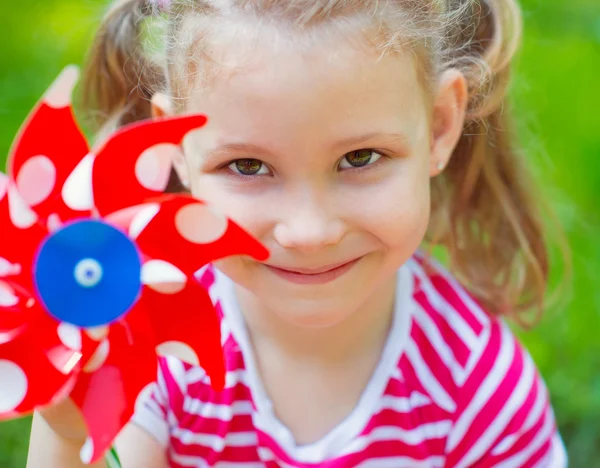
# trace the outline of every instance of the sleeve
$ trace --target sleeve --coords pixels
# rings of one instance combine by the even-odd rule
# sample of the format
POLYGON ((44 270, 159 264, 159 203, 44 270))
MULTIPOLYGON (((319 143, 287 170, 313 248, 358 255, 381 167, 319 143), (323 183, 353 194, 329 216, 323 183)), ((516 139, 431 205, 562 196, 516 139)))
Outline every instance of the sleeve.
POLYGON ((184 364, 178 359, 171 357, 160 357, 158 361, 158 369, 157 380, 148 386, 140 395, 137 400, 134 414, 131 418, 131 422, 147 432, 157 440, 164 447, 168 447, 171 431, 178 426, 178 416, 182 413, 184 397, 186 390, 186 370, 184 364))
POLYGON ((464 381, 459 389, 459 397, 452 427, 447 440, 446 451, 446 467, 459 468, 474 467, 517 468, 567 468, 567 455, 557 427, 547 388, 529 354, 513 335, 506 324, 499 320, 492 320, 490 327, 482 338, 481 348, 474 354, 464 381))

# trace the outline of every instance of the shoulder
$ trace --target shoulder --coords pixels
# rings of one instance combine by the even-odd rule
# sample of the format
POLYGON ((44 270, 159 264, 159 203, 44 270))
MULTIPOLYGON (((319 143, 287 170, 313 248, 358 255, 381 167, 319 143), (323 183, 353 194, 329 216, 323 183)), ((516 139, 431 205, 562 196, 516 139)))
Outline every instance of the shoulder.
POLYGON ((431 381, 434 376, 446 393, 445 404, 440 405, 451 413, 455 411, 457 406, 456 397, 476 368, 486 363, 490 367, 507 352, 516 347, 510 332, 502 321, 486 312, 459 282, 439 263, 432 259, 426 258, 418 252, 406 265, 411 274, 413 285, 410 307, 411 327, 407 356, 413 367, 425 369, 431 381))
POLYGON ((456 335, 457 340, 470 350, 478 348, 495 321, 494 317, 487 313, 459 282, 437 261, 426 257, 420 253, 416 253, 409 263, 414 279, 413 297, 420 311, 434 321, 442 333, 450 333, 456 335))
POLYGON ((472 400, 475 395, 485 398, 497 393, 512 394, 516 389, 521 393, 535 383, 539 376, 532 358, 502 318, 488 313, 477 302, 438 262, 419 256, 415 256, 410 266, 414 278, 413 305, 412 311, 413 325, 418 331, 413 333, 413 339, 423 348, 432 347, 439 354, 445 354, 451 357, 441 358, 451 371, 457 396, 455 410, 459 411, 463 399, 472 400))
POLYGON ((531 361, 525 349, 518 341, 502 318, 488 313, 466 289, 437 261, 425 258, 421 253, 413 257, 409 265, 414 280, 412 313, 414 326, 417 330, 412 337, 418 337, 419 346, 432 346, 440 353, 450 355, 452 359, 445 358, 445 364, 451 368, 455 386, 463 389, 468 380, 478 376, 482 379, 491 372, 497 377, 503 375, 515 366, 522 365, 526 360, 531 361))
POLYGON ((447 451, 449 466, 469 466, 476 462, 489 466, 526 466, 543 461, 545 457, 554 462, 540 466, 565 466, 565 451, 559 436, 547 388, 530 355, 501 318, 491 315, 438 263, 417 254, 410 264, 415 279, 413 316, 415 327, 420 335, 420 346, 438 349, 438 355, 445 354, 444 360, 449 372, 452 403, 451 407, 452 427, 447 438, 447 451))

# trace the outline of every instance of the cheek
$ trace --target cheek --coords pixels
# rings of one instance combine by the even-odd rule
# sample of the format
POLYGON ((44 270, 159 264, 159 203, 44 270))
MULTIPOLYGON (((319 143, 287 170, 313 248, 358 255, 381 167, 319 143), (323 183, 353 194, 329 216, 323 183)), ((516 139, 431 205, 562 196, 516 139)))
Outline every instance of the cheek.
POLYGON ((262 239, 267 231, 269 224, 267 217, 267 212, 264 208, 264 193, 240 193, 233 188, 219 176, 208 175, 204 174, 196 177, 195 180, 191 181, 193 195, 198 198, 202 199, 236 223, 255 237, 262 239))
POLYGON ((252 278, 251 273, 253 270, 244 258, 236 256, 232 257, 229 257, 217 260, 213 262, 216 267, 227 276, 239 285, 248 289, 252 289, 252 278))
POLYGON ((429 220, 430 210, 430 201, 429 180, 426 168, 419 168, 419 171, 405 171, 401 174, 394 174, 383 183, 371 188, 368 193, 363 193, 360 200, 355 196, 351 205, 362 230, 369 232, 388 248, 393 249, 407 249, 416 248, 421 242, 425 234, 429 220))
POLYGON ((423 197, 411 201, 405 200, 396 204, 390 208, 390 215, 381 222, 382 238, 387 246, 392 249, 409 250, 414 250, 420 245, 425 235, 429 221, 429 216, 430 212, 429 208, 428 197, 424 195, 423 197))
MULTIPOLYGON (((207 175, 201 175, 192 183, 193 195, 205 201, 226 216, 259 241, 263 242, 268 231, 261 207, 264 203, 255 195, 241 194, 232 189, 227 183, 217 176, 207 175)), ((256 266, 254 261, 244 256, 235 256, 220 259, 214 262, 216 267, 235 282, 245 288, 252 289, 253 276, 256 266)))
POLYGON ((373 210, 371 215, 369 215, 368 220, 372 234, 378 238, 385 246, 391 249, 408 249, 418 246, 421 242, 427 228, 429 217, 429 207, 428 198, 424 193, 423 196, 409 199, 401 199, 387 200, 383 203, 379 204, 377 209, 373 210))

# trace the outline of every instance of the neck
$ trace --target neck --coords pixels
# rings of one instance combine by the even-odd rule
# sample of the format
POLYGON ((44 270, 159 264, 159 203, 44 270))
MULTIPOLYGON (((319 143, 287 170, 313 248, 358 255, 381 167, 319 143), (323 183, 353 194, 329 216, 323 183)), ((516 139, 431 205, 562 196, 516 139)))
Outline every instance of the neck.
POLYGON ((296 361, 307 361, 325 364, 340 363, 355 360, 357 356, 363 357, 372 353, 380 353, 386 340, 391 324, 393 316, 396 280, 394 275, 377 289, 344 320, 332 326, 315 328, 297 326, 281 318, 279 314, 266 308, 249 291, 239 288, 235 291, 247 326, 250 339, 256 349, 258 345, 264 350, 275 350, 280 354, 290 356, 296 361))

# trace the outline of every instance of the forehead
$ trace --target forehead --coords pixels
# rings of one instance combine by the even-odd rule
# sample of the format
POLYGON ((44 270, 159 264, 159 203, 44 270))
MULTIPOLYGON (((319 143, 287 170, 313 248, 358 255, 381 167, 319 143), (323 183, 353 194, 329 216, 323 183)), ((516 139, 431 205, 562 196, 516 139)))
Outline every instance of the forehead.
POLYGON ((341 138, 351 137, 353 132, 388 131, 402 131, 416 136, 427 119, 426 102, 413 56, 408 53, 382 53, 363 38, 346 31, 315 33, 306 40, 284 34, 280 29, 266 28, 258 33, 251 27, 246 26, 225 32, 219 41, 212 42, 210 67, 218 67, 210 83, 196 81, 187 101, 188 111, 206 113, 216 126, 223 126, 244 138, 253 133, 270 132, 273 141, 280 135, 290 141, 290 132, 305 139, 323 140, 337 134, 341 138))

